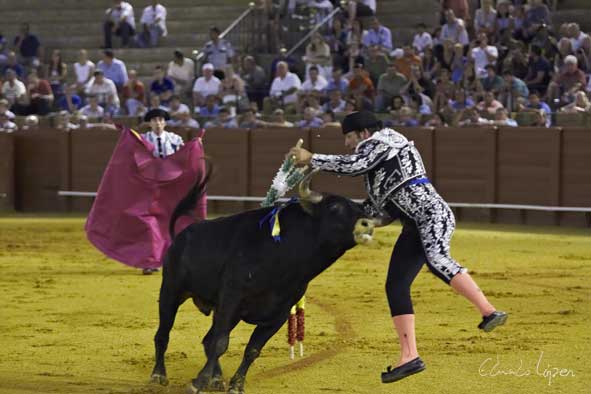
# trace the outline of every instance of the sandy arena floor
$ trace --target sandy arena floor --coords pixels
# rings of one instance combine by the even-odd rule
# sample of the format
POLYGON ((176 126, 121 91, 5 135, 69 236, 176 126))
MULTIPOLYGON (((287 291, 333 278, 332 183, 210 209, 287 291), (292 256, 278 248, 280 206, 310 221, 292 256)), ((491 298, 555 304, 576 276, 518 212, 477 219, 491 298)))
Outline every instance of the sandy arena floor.
MULTIPOLYGON (((376 240, 369 246, 355 248, 311 284, 308 295, 306 357, 289 361, 285 327, 269 343, 247 377, 246 393, 253 394, 406 393, 479 393, 589 393, 591 357, 591 231, 501 226, 459 225, 452 247, 455 258, 468 268, 495 305, 511 314, 507 325, 488 335, 475 329, 480 319, 476 310, 424 268, 413 285, 419 351, 427 366, 427 371, 391 385, 381 385, 379 373, 399 357, 384 290, 389 255, 399 228, 394 226, 379 230, 376 240)), ((184 393, 185 385, 205 362, 200 341, 211 323, 189 301, 182 306, 173 329, 166 361, 171 385, 162 387, 148 383, 153 363, 153 338, 157 325, 157 299, 161 275, 143 276, 137 271, 103 257, 85 240, 82 218, 14 217, 0 218, 0 393, 184 393)), ((237 367, 252 327, 241 323, 233 333, 228 353, 221 360, 228 379, 237 367)))

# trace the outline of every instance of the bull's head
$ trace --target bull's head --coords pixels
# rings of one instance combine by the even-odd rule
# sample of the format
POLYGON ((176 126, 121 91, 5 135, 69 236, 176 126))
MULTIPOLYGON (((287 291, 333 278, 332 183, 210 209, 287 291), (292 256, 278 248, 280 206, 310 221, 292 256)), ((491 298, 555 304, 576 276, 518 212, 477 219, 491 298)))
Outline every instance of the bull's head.
POLYGON ((342 240, 346 239, 352 241, 357 244, 363 244, 372 240, 374 228, 377 224, 371 219, 367 218, 360 205, 347 198, 335 195, 329 195, 325 196, 310 189, 310 182, 312 177, 318 170, 313 170, 300 182, 299 187, 300 203, 303 209, 309 214, 322 220, 329 230, 331 238, 342 240))

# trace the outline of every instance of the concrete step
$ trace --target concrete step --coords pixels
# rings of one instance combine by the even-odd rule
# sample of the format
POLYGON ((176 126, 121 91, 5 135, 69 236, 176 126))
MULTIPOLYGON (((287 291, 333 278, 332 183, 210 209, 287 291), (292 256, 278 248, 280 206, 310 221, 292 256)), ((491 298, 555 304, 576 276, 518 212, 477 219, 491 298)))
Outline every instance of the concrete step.
MULTIPOLYGON (((46 0, 0 0, 0 10, 4 11, 17 9, 22 10, 32 10, 36 11, 44 9, 50 4, 52 8, 64 10, 68 9, 73 10, 98 9, 105 10, 113 5, 113 0, 52 0, 49 2, 46 0)), ((166 0, 163 4, 167 7, 174 7, 211 6, 211 0, 166 0)), ((245 8, 249 5, 249 0, 216 0, 215 5, 231 5, 245 8)), ((136 13, 145 7, 151 4, 151 0, 133 0, 131 3, 136 13)))
MULTIPOLYGON (((81 10, 71 9, 59 9, 55 8, 39 10, 35 12, 31 10, 23 10, 19 8, 13 8, 2 12, 3 21, 8 20, 22 22, 26 21, 32 24, 34 29, 36 23, 49 23, 90 22, 99 22, 103 20, 104 14, 101 10, 85 9, 81 10)), ((216 5, 216 7, 206 6, 182 7, 170 7, 168 10, 167 19, 178 21, 202 21, 211 18, 224 17, 235 18, 246 9, 244 7, 216 5)), ((135 12, 135 17, 137 23, 142 13, 135 12)))
MULTIPOLYGON (((103 45, 103 37, 99 34, 88 36, 77 36, 69 37, 65 36, 57 37, 48 37, 43 40, 43 45, 47 48, 63 48, 78 49, 97 48, 103 45)), ((205 33, 197 34, 192 34, 181 34, 171 35, 161 39, 158 47, 168 47, 173 48, 179 46, 193 46, 197 48, 201 47, 209 39, 209 35, 205 33)), ((119 38, 114 38, 113 45, 119 45, 119 38)))
MULTIPOLYGON (((123 61, 132 63, 155 62, 168 63, 172 58, 175 47, 160 47, 156 48, 142 49, 137 48, 119 49, 114 49, 115 56, 123 61)), ((62 55, 65 62, 69 64, 77 60, 78 52, 80 50, 66 47, 61 49, 62 55)), ((95 61, 101 59, 103 50, 96 48, 89 48, 88 51, 89 58, 95 61)), ((191 57, 194 46, 186 46, 184 47, 178 47, 187 57, 191 57)))
POLYGON ((435 13, 439 8, 439 0, 409 0, 405 1, 395 0, 386 1, 386 0, 377 1, 377 11, 378 17, 385 13, 394 13, 394 12, 402 14, 435 13))
POLYGON ((587 0, 559 0, 558 5, 557 7, 558 11, 563 10, 570 10, 568 9, 577 10, 591 10, 591 1, 587 0))
POLYGON ((435 13, 423 14, 405 14, 393 13, 387 12, 389 13, 383 13, 378 15, 380 23, 384 25, 392 30, 402 27, 415 27, 419 23, 424 23, 428 26, 436 26, 438 23, 438 18, 435 13))
MULTIPOLYGON (((558 27, 563 23, 571 22, 575 22, 579 24, 582 30, 587 32, 591 31, 591 6, 588 10, 559 10, 552 14, 552 21, 555 26, 558 27)), ((591 0, 589 0, 589 4, 591 5, 591 0)))

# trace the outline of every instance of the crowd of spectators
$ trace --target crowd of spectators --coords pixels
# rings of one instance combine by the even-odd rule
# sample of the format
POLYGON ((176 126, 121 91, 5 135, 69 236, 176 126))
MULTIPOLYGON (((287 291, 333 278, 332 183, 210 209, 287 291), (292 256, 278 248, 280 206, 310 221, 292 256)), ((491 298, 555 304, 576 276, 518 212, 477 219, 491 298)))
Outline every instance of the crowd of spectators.
POLYGON ((382 114, 385 124, 395 126, 431 126, 518 125, 515 114, 527 114, 518 120, 530 125, 551 127, 555 112, 590 113, 591 38, 574 22, 553 28, 550 7, 542 0, 481 0, 479 9, 471 10, 467 0, 441 0, 441 24, 436 26, 417 25, 414 37, 408 42, 396 42, 389 27, 383 25, 375 15, 376 2, 371 0, 351 0, 343 4, 326 0, 290 0, 287 7, 306 6, 328 13, 335 7, 343 6, 326 28, 320 29, 312 35, 302 56, 289 55, 279 42, 281 17, 278 7, 272 0, 256 0, 255 7, 264 17, 257 31, 257 50, 270 50, 276 56, 268 67, 257 62, 257 53, 240 53, 215 25, 209 29, 210 39, 200 50, 204 60, 197 71, 195 61, 178 49, 153 70, 153 78, 144 85, 133 68, 128 70, 124 59, 118 59, 113 52, 113 35, 120 37, 120 47, 154 48, 167 33, 165 5, 155 1, 144 9, 137 25, 132 4, 116 0, 104 17, 104 47, 101 59, 90 60, 86 50, 82 49, 75 64, 65 64, 59 50, 54 50, 46 63, 41 41, 24 22, 20 33, 10 43, 0 35, 0 67, 2 79, 0 95, 0 130, 16 130, 15 116, 24 116, 29 129, 39 122, 38 116, 57 113, 61 127, 77 127, 112 121, 119 116, 142 117, 149 109, 162 108, 171 113, 170 126, 195 128, 204 127, 318 127, 335 124, 339 116, 365 108, 382 114))

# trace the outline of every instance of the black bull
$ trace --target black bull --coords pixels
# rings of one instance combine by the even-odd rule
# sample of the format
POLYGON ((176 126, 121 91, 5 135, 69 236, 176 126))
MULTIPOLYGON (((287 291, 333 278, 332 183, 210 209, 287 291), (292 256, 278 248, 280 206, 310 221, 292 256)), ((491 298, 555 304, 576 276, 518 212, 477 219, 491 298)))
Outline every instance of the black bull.
MULTIPOLYGON (((176 236, 166 255, 159 301, 159 326, 155 338, 156 361, 152 376, 152 381, 167 384, 164 356, 178 307, 189 297, 206 316, 213 312, 213 324, 203 340, 207 363, 188 387, 188 392, 224 391, 224 384, 219 359, 227 350, 230 332, 241 320, 256 326, 246 347, 242 362, 230 382, 229 393, 243 393, 246 373, 266 343, 288 319, 291 307, 304 295, 309 282, 331 265, 348 250, 360 242, 370 239, 375 223, 365 217, 361 206, 346 198, 334 195, 322 196, 308 189, 309 175, 300 185, 300 202, 285 206, 279 213, 281 233, 281 239, 278 243, 272 238, 269 223, 259 223, 273 208, 263 208, 213 220, 192 224, 176 236)), ((206 180, 197 183, 172 214, 170 226, 172 230, 177 219, 192 206, 205 187, 206 180)))

